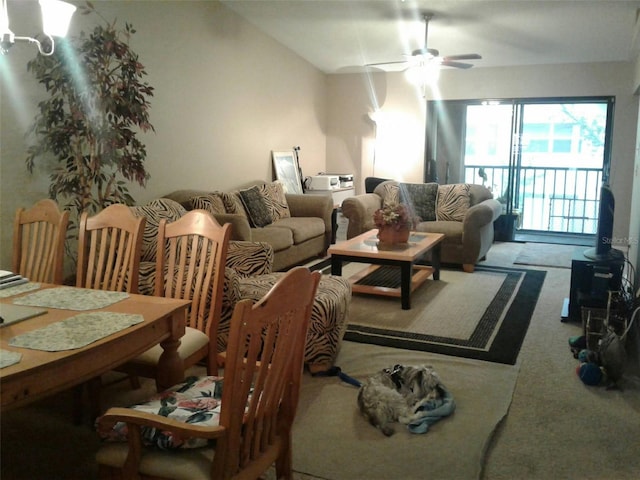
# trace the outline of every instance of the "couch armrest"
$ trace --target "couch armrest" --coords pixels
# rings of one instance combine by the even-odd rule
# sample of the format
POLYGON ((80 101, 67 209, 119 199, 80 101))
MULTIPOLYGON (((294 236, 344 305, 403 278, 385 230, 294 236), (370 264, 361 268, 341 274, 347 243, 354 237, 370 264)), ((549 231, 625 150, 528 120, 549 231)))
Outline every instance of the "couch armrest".
POLYGON ((231 240, 244 241, 252 242, 251 230, 249 222, 245 216, 238 214, 219 214, 217 213, 213 215, 218 222, 222 225, 229 222, 231 225, 231 240))
POLYGON ((273 248, 270 244, 263 242, 235 241, 230 241, 228 246, 227 257, 225 267, 233 269, 242 277, 267 274, 272 272, 274 256, 273 248))
POLYGON ((342 213, 348 220, 347 238, 352 238, 375 227, 373 220, 373 213, 382 206, 382 199, 379 195, 371 193, 372 194, 363 194, 345 199, 342 204, 342 213))
POLYGON ((323 195, 286 194, 286 198, 289 208, 292 217, 317 217, 322 219, 325 224, 325 232, 332 233, 332 214, 334 206, 331 196, 323 195))
POLYGON ((487 199, 469 208, 466 213, 463 222, 464 223, 463 228, 465 232, 480 229, 487 224, 491 224, 499 217, 502 212, 502 206, 496 199, 487 199))

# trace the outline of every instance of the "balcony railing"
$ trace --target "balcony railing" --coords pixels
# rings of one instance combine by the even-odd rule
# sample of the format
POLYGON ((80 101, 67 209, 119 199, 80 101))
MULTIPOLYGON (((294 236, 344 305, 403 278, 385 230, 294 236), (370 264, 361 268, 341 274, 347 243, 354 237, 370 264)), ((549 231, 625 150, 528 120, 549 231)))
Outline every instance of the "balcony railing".
MULTIPOLYGON (((532 230, 557 233, 586 234, 596 234, 602 170, 595 168, 573 168, 521 167, 516 179, 514 210, 519 212, 518 228, 525 230, 532 230)), ((509 166, 465 166, 465 183, 483 183, 478 171, 482 168, 487 177, 484 184, 491 189, 496 199, 506 204, 509 166)))

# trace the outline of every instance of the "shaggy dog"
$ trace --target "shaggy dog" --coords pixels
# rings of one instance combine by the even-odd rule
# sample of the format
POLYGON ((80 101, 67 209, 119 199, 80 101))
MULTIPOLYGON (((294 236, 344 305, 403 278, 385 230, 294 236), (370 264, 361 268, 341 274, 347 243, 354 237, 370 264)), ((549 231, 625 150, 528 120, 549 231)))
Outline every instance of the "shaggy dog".
POLYGON ((389 436, 396 432, 391 424, 397 421, 404 424, 410 424, 422 415, 416 411, 429 400, 436 399, 442 394, 439 377, 432 367, 424 365, 420 366, 410 366, 396 365, 391 368, 386 368, 373 375, 363 382, 358 393, 358 406, 361 412, 370 423, 380 429, 384 435, 389 436))

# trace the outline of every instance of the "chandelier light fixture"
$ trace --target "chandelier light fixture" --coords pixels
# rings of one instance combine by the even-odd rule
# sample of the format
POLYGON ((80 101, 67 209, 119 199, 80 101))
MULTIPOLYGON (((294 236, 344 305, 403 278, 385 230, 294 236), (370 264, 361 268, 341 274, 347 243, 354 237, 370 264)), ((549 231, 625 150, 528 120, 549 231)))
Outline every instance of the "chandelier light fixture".
POLYGON ((46 56, 52 55, 54 51, 54 36, 59 37, 65 37, 67 33, 71 18, 76 9, 75 5, 59 0, 39 0, 42 16, 42 30, 45 36, 49 39, 50 47, 48 51, 44 50, 40 41, 33 37, 17 36, 9 29, 9 18, 7 4, 9 0, 1 0, 0 19, 0 54, 5 55, 17 40, 36 44, 40 54, 46 56))

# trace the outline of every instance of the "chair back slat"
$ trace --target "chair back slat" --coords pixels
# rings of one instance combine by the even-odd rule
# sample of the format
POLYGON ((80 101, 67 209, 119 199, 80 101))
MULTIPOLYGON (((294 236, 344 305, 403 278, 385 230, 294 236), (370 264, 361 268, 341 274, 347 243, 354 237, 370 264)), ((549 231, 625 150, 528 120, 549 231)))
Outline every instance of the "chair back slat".
POLYGON ((14 222, 13 241, 13 271, 35 282, 62 284, 63 280, 64 245, 69 219, 69 211, 60 211, 55 201, 49 199, 45 199, 38 202, 28 210, 18 209, 14 222))
POLYGON ((138 280, 140 256, 144 227, 146 219, 142 217, 136 217, 126 205, 115 204, 106 208, 91 218, 86 212, 81 215, 78 248, 78 265, 76 286, 86 288, 114 291, 126 291, 132 293, 138 293, 138 280))

